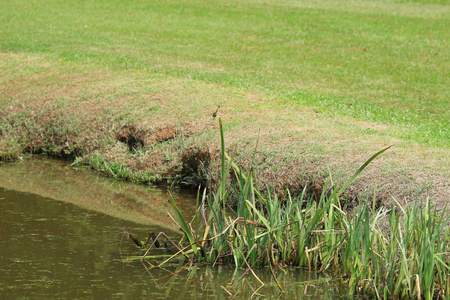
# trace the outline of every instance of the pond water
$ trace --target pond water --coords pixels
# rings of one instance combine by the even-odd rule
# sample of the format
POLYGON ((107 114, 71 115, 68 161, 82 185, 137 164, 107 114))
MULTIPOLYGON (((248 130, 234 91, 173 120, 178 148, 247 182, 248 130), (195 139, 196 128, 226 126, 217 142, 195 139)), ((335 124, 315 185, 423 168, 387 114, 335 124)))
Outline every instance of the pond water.
MULTIPOLYGON (((176 259, 162 268, 147 270, 138 258, 144 252, 121 234, 125 225, 137 236, 143 239, 150 232, 166 232, 171 239, 178 240, 180 236, 167 213, 170 209, 165 191, 158 189, 117 182, 91 174, 85 170, 78 170, 68 167, 67 163, 40 159, 33 159, 22 163, 10 165, 0 165, 0 294, 2 299, 80 298, 97 299, 119 298, 124 299, 204 299, 213 297, 219 299, 282 299, 350 299, 345 294, 345 289, 341 289, 336 278, 295 269, 275 272, 284 291, 280 291, 268 270, 256 270, 257 274, 264 283, 264 287, 249 273, 242 277, 245 271, 228 266, 187 266, 185 261, 176 259)), ((195 210, 194 197, 177 195, 176 200, 182 208, 184 214, 189 215, 195 210)), ((165 249, 155 249, 151 255, 164 254, 165 249)))

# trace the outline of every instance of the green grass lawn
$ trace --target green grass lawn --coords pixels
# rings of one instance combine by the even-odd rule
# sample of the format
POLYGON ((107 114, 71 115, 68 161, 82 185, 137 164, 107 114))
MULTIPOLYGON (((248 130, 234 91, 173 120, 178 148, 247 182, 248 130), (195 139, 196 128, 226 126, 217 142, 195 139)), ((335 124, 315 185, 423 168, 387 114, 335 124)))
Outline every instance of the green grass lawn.
POLYGON ((271 99, 278 99, 304 104, 329 115, 346 115, 360 120, 400 126, 389 132, 394 137, 439 147, 450 145, 449 124, 449 50, 450 7, 447 1, 308 1, 275 0, 257 1, 177 1, 171 0, 157 1, 83 1, 3 0, 0 6, 0 52, 37 55, 54 62, 82 65, 88 73, 102 67, 117 71, 136 70, 148 78, 169 78, 191 79, 261 94, 271 99))

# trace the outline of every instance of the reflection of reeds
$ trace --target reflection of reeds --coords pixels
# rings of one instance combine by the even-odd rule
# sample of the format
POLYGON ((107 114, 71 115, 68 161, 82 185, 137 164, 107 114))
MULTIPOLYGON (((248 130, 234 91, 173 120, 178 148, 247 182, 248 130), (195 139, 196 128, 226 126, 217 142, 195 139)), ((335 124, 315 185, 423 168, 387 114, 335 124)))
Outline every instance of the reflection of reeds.
POLYGON ((287 299, 300 299, 315 296, 321 299, 334 299, 339 292, 336 278, 323 274, 293 269, 275 271, 275 279, 266 268, 254 269, 255 273, 263 280, 264 284, 259 283, 255 276, 246 276, 248 270, 239 269, 226 266, 214 267, 210 264, 192 266, 184 261, 179 260, 154 269, 148 269, 148 275, 154 283, 155 288, 161 293, 166 294, 168 299, 175 294, 177 299, 194 298, 202 299, 207 298, 222 299, 229 299, 230 295, 234 299, 265 299, 273 297, 287 299), (280 292, 278 284, 282 285, 284 292, 280 292))
POLYGON ((246 268, 253 273, 253 268, 268 266, 272 270, 281 266, 303 266, 316 270, 332 270, 339 274, 348 285, 351 293, 367 293, 381 297, 424 297, 429 300, 435 295, 449 298, 449 233, 447 225, 449 220, 444 218, 444 211, 440 216, 431 211, 429 200, 423 210, 416 204, 402 206, 395 201, 392 210, 377 210, 367 202, 362 202, 350 217, 346 212, 346 207, 341 205, 342 193, 371 161, 390 147, 385 148, 374 155, 356 171, 354 175, 340 188, 332 184, 326 184, 318 202, 306 196, 304 191, 299 198, 293 199, 288 191, 280 198, 269 190, 266 197, 255 186, 252 170, 246 175, 225 152, 224 137, 221 119, 219 119, 222 148, 222 178, 218 191, 208 195, 206 190, 198 197, 199 209, 191 223, 186 222, 171 197, 177 221, 189 243, 181 252, 192 255, 190 260, 202 260, 212 264, 224 263, 246 268), (233 209, 226 204, 230 194, 224 181, 232 168, 237 180, 237 203, 233 209), (387 217, 390 227, 389 234, 381 232, 379 225, 387 217), (206 215, 205 202, 209 209, 206 215))

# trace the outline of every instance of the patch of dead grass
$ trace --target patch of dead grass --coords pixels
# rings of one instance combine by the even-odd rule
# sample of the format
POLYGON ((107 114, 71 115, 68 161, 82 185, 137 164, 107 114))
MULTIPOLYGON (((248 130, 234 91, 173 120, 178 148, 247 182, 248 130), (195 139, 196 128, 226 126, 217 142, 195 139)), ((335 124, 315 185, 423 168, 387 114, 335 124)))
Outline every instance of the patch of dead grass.
POLYGON ((57 66, 43 74, 35 73, 48 65, 45 59, 37 57, 33 59, 2 53, 0 60, 4 72, 0 77, 1 84, 0 115, 5 125, 0 136, 2 152, 19 151, 10 147, 13 140, 24 151, 61 156, 84 156, 94 152, 101 154, 109 161, 125 163, 131 172, 155 174, 155 178, 178 178, 179 182, 197 185, 203 180, 218 181, 219 172, 220 142, 217 119, 212 119, 212 114, 220 104, 219 115, 223 119, 228 154, 236 153, 235 160, 245 170, 249 170, 253 161, 259 186, 263 189, 271 186, 278 194, 289 188, 294 193, 299 192, 307 185, 312 194, 320 193, 330 169, 338 183, 346 179, 375 152, 391 144, 396 145, 372 163, 348 190, 348 194, 355 201, 372 195, 376 186, 379 203, 391 205, 391 195, 403 201, 429 196, 437 206, 443 207, 450 195, 448 149, 434 148, 393 137, 390 133, 396 130, 395 126, 360 121, 347 117, 331 116, 294 103, 290 103, 249 91, 241 91, 201 82, 161 77, 157 79, 147 78, 142 74, 128 72, 119 74, 105 69, 88 72, 71 68, 69 74, 63 65, 57 66), (15 68, 33 60, 28 70, 15 68), (138 147, 143 150, 141 156, 135 153, 138 147), (12 57, 15 62, 4 62, 12 57), (17 76, 17 72, 29 74, 17 76))

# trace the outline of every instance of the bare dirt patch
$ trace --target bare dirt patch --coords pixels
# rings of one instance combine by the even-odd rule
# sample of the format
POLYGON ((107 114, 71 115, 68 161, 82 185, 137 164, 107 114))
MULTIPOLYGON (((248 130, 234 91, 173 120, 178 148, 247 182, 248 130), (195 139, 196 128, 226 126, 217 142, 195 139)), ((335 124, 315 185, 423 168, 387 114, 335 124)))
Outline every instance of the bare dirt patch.
POLYGON ((134 149, 140 148, 144 146, 144 141, 146 134, 146 132, 142 130, 137 129, 134 125, 126 125, 119 131, 115 134, 116 139, 121 142, 127 144, 128 147, 131 152, 134 149))

